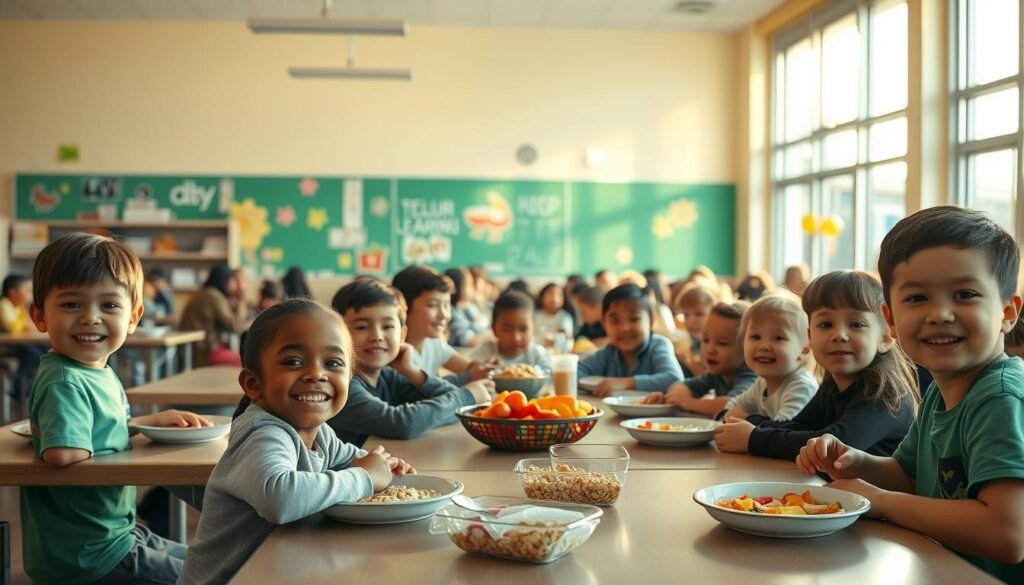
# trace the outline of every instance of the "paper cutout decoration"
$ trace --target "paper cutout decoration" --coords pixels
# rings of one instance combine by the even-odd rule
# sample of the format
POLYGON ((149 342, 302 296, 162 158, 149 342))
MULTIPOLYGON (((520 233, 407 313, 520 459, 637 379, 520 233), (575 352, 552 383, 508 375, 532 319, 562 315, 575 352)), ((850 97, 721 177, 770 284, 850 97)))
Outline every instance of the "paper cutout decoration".
POLYGON ((372 199, 370 203, 370 213, 375 217, 381 218, 387 215, 390 205, 388 199, 382 196, 377 196, 372 199))
POLYGON ((383 273, 387 265, 387 261, 388 249, 374 245, 369 248, 359 252, 358 272, 363 273, 383 273))
MULTIPOLYGON (((238 222, 240 235, 239 242, 241 247, 251 252, 260 247, 264 237, 271 232, 271 227, 267 221, 268 211, 266 207, 257 206, 251 198, 246 198, 239 204, 235 203, 230 206, 230 217, 238 222)), ((254 254, 250 253, 248 257, 252 258, 254 254)))
POLYGON ((306 222, 307 226, 318 231, 322 230, 329 220, 327 212, 324 208, 311 208, 308 210, 306 222))
POLYGON ((671 221, 667 215, 659 215, 654 218, 652 228, 652 234, 660 239, 666 239, 670 237, 674 234, 674 228, 671 221))
POLYGON ((653 235, 660 239, 666 239, 674 235, 676 229, 689 229, 700 219, 696 202, 686 199, 679 199, 670 204, 666 214, 654 216, 651 229, 653 235))
POLYGON ((80 158, 80 150, 78 145, 70 144, 63 144, 58 146, 57 158, 57 162, 68 163, 79 162, 80 158))
POLYGON ((486 238, 487 243, 498 244, 502 243, 504 232, 511 227, 513 218, 510 206, 505 198, 495 191, 489 191, 486 195, 488 203, 484 205, 478 205, 467 207, 464 211, 464 219, 470 230, 469 237, 479 241, 486 238))
POLYGON ((618 263, 622 265, 629 265, 633 263, 634 253, 632 247, 628 246, 619 246, 616 251, 615 258, 618 263))
POLYGON ((30 195, 30 202, 37 213, 49 213, 61 203, 62 197, 60 193, 56 191, 52 192, 47 192, 44 184, 37 184, 32 187, 30 195))
POLYGON ((282 207, 277 208, 275 215, 275 220, 278 225, 287 228, 292 226, 295 222, 297 218, 294 208, 290 205, 287 205, 282 207))
POLYGON ((337 259, 337 263, 339 268, 345 271, 349 270, 351 268, 353 261, 352 254, 349 252, 343 252, 338 254, 337 259))
POLYGON ((298 187, 301 194, 305 197, 311 197, 315 196, 319 188, 319 184, 317 180, 313 178, 307 177, 300 180, 298 187))
POLYGON ((268 262, 273 262, 278 263, 283 261, 284 257, 284 251, 282 248, 274 247, 265 247, 260 250, 260 256, 263 261, 268 262))

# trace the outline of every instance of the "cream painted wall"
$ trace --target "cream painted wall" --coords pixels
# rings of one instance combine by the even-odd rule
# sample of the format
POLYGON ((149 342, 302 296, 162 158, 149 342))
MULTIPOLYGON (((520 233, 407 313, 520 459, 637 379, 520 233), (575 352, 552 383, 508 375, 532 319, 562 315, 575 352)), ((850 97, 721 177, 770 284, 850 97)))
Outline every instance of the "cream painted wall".
POLYGON ((0 20, 0 214, 9 215, 11 172, 26 170, 197 173, 293 173, 589 179, 618 181, 735 182, 737 171, 737 39, 731 35, 569 30, 414 28, 406 39, 357 39, 357 64, 369 67, 412 67, 414 82, 289 80, 284 70, 290 65, 332 66, 344 63, 347 42, 341 37, 254 35, 241 23, 155 22, 45 22, 0 20), (611 155, 608 166, 596 171, 582 165, 586 147, 605 148, 611 155), (513 161, 516 147, 525 141, 536 145, 541 157, 531 168, 513 161), (80 144, 82 156, 79 164, 56 164, 57 145, 80 144))

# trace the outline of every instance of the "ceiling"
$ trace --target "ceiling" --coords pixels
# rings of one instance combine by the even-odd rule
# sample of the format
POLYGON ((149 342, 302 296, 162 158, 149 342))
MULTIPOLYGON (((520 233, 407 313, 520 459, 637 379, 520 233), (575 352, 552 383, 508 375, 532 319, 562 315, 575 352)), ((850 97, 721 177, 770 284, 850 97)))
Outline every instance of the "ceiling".
MULTIPOLYGON (((397 18, 406 20, 412 25, 495 27, 560 28, 724 32, 736 31, 771 11, 785 0, 699 0, 710 5, 706 13, 692 14, 673 9, 681 0, 334 0, 331 15, 342 18, 397 18)), ((242 21, 251 16, 316 17, 322 9, 322 0, 0 0, 0 19, 113 20, 201 20, 242 21)))

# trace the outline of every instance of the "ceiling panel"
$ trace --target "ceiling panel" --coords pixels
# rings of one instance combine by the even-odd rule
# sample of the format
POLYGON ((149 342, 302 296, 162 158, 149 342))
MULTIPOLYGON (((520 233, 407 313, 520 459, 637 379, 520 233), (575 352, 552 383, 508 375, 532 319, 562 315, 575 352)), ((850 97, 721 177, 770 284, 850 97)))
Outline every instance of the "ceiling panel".
POLYGON ((269 17, 309 18, 321 16, 323 4, 318 0, 290 0, 286 1, 276 0, 247 0, 251 11, 248 16, 269 17))
POLYGON ((190 2, 195 8, 200 18, 204 19, 219 20, 243 20, 249 17, 251 13, 247 0, 190 0, 190 2))
MULTIPOLYGON (((191 0, 184 0, 173 2, 169 2, 165 0, 131 0, 134 5, 139 12, 149 18, 180 20, 195 20, 203 17, 203 15, 191 0)), ((94 3, 90 1, 90 6, 94 3)))
POLYGON ((333 16, 341 18, 371 18, 371 0, 335 0, 331 12, 333 16))
POLYGON ((504 27, 540 27, 543 20, 548 0, 491 0, 490 7, 490 25, 504 27))
POLYGON ((551 0, 543 24, 548 27, 560 27, 589 28, 599 21, 612 3, 612 0, 551 0))
POLYGON ((484 0, 430 0, 432 9, 431 13, 433 17, 431 24, 454 26, 485 26, 488 21, 488 3, 484 0))
POLYGON ((430 5, 429 0, 371 0, 370 5, 371 18, 404 19, 416 24, 425 23, 430 20, 430 5))

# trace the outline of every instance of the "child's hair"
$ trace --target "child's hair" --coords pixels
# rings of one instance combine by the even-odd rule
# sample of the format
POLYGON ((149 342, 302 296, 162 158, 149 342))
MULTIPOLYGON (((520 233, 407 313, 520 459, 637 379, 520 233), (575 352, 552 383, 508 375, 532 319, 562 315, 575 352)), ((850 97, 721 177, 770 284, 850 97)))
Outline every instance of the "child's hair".
POLYGON ((788 295, 770 294, 762 297, 752 304, 745 312, 741 322, 739 334, 741 339, 745 338, 747 331, 752 324, 761 324, 767 322, 784 322, 795 331, 798 337, 806 345, 808 333, 808 315, 802 308, 800 302, 788 295))
POLYGON ((288 269, 286 273, 282 278, 282 287, 286 298, 312 298, 312 294, 307 283, 303 272, 301 268, 297 266, 293 266, 288 269))
POLYGON ((613 303, 620 302, 629 302, 634 303, 647 313, 653 319, 653 310, 649 297, 645 291, 635 284, 628 283, 617 286, 609 291, 604 296, 602 303, 602 316, 608 313, 613 303))
POLYGON ((75 232, 64 236, 47 245, 36 258, 32 274, 34 303, 41 308, 48 294, 56 288, 61 288, 97 284, 109 278, 126 290, 133 308, 140 306, 142 302, 143 271, 140 261, 134 252, 125 245, 110 238, 81 232, 75 232))
POLYGON ((25 282, 29 280, 29 278, 23 275, 15 274, 11 274, 4 278, 2 285, 2 296, 8 296, 9 292, 21 286, 25 282))
POLYGON ((358 311, 366 307, 381 305, 392 306, 396 307, 401 325, 405 323, 407 310, 405 301, 401 293, 394 287, 384 282, 374 279, 357 279, 340 288, 334 296, 331 302, 333 309, 343 316, 349 310, 358 311))
POLYGON ((452 281, 454 288, 450 291, 451 297, 451 303, 453 307, 462 300, 466 283, 467 275, 468 271, 460 268, 450 268, 444 272, 444 276, 448 277, 452 281))
POLYGON ((601 306, 605 294, 604 290, 599 287, 593 286, 588 286, 575 293, 578 303, 590 306, 601 306))
POLYGON ((529 284, 525 280, 521 278, 517 278, 517 279, 510 281, 504 292, 516 291, 530 295, 529 284))
POLYGON ((646 287, 648 283, 647 279, 640 273, 633 269, 629 269, 621 273, 617 280, 621 284, 633 284, 641 288, 646 287))
POLYGON ((646 282, 646 288, 652 291, 658 304, 661 305, 666 304, 662 287, 660 274, 657 270, 649 269, 642 272, 646 282))
POLYGON ((998 281, 1001 300, 1006 301, 1015 295, 1020 261, 1020 251, 1012 236, 1003 229, 985 212, 951 206, 938 206, 921 210, 899 221, 885 236, 881 244, 878 265, 885 301, 890 304, 890 294, 896 265, 909 260, 916 252, 926 249, 947 246, 962 249, 978 249, 987 256, 989 269, 998 281))
POLYGON ((204 284, 204 288, 214 288, 222 293, 226 297, 230 296, 229 285, 232 279, 236 278, 236 272, 225 264, 217 264, 212 267, 204 284))
POLYGON ((600 269, 595 272, 594 277, 595 281, 599 281, 605 274, 609 274, 610 272, 609 270, 605 269, 600 269))
MULTIPOLYGON (((342 331, 342 339, 344 355, 349 365, 347 369, 350 375, 354 368, 352 342, 351 337, 340 315, 329 308, 313 300, 300 298, 292 298, 272 306, 259 313, 248 329, 241 337, 241 349, 242 367, 252 372, 258 377, 262 376, 260 358, 263 351, 272 341, 282 322, 297 315, 321 315, 337 323, 342 331)), ((248 396, 243 395, 232 417, 237 419, 252 403, 248 396)))
MULTIPOLYGON (((886 328, 885 319, 881 312, 883 293, 880 283, 867 272, 853 270, 830 272, 815 279, 809 284, 802 297, 802 306, 809 318, 821 308, 836 309, 850 309, 874 314, 886 328)), ((919 397, 918 380, 915 366, 899 345, 895 343, 890 350, 884 353, 879 352, 861 374, 866 383, 865 391, 868 399, 881 401, 892 414, 898 413, 901 403, 910 395, 915 413, 919 397)), ((824 380, 831 380, 831 373, 823 371, 824 380)))
POLYGON ((505 292, 495 301, 492 312, 492 323, 496 323, 500 314, 506 311, 526 311, 532 313, 535 307, 533 300, 529 295, 519 291, 512 290, 505 292))
MULTIPOLYGON (((536 306, 543 306, 543 300, 548 291, 559 288, 557 284, 553 282, 549 282, 542 287, 537 296, 536 301, 536 306)), ((563 306, 566 303, 564 293, 563 295, 563 306)), ((561 309, 564 307, 559 307, 557 308, 561 309)))
POLYGON ((763 271, 757 271, 747 275, 736 288, 736 293, 740 298, 751 302, 755 301, 765 294, 773 292, 775 288, 775 283, 771 276, 767 273, 763 271))
POLYGON ((154 267, 146 273, 146 279, 150 281, 157 280, 157 279, 166 280, 167 278, 166 273, 163 268, 158 267, 154 267))
POLYGON ((415 299, 425 292, 433 292, 452 293, 451 289, 445 279, 438 273, 430 267, 422 265, 407 266, 395 275, 391 283, 404 296, 407 308, 411 308, 415 299))
POLYGON ((743 318, 750 306, 749 302, 741 301, 736 301, 731 303, 719 302, 712 307, 710 313, 727 319, 739 321, 741 325, 743 318))
POLYGON ((264 280, 259 290, 260 299, 278 299, 280 295, 277 284, 272 280, 264 280))
POLYGON ((704 306, 713 306, 719 303, 720 299, 716 291, 701 285, 691 283, 680 289, 676 297, 674 305, 678 309, 699 305, 704 306))

